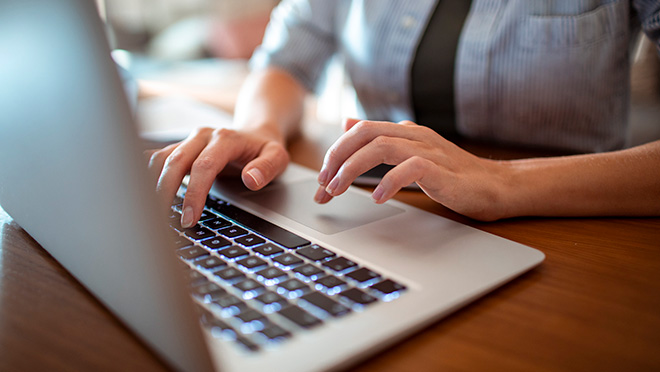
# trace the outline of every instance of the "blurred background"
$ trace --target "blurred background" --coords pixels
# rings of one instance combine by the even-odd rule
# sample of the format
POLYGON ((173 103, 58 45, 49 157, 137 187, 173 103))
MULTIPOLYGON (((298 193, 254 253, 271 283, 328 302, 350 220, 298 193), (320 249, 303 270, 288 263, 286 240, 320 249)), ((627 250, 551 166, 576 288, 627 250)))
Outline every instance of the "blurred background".
MULTIPOLYGON (((280 0, 96 0, 105 19, 115 61, 126 69, 139 86, 139 101, 136 110, 143 136, 152 141, 169 142, 182 139, 198 126, 231 127, 234 104, 240 87, 248 72, 248 61, 256 47, 260 44, 272 10, 280 0)), ((306 121, 337 126, 343 117, 356 115, 355 100, 340 63, 334 62, 328 69, 318 97, 309 97, 306 121)), ((316 130, 325 131, 322 126, 316 130)))
MULTIPOLYGON (((113 56, 139 84, 140 100, 136 110, 144 135, 150 139, 168 141, 181 139, 197 126, 231 126, 231 115, 239 88, 248 72, 247 61, 260 43, 272 10, 280 0, 96 0, 109 25, 109 36, 114 49, 113 56)), ((631 126, 628 145, 633 145, 660 138, 660 59, 656 48, 641 34, 633 51, 631 126)), ((355 97, 339 61, 334 61, 329 68, 318 99, 310 97, 307 121, 336 126, 344 116, 356 116, 355 97)))

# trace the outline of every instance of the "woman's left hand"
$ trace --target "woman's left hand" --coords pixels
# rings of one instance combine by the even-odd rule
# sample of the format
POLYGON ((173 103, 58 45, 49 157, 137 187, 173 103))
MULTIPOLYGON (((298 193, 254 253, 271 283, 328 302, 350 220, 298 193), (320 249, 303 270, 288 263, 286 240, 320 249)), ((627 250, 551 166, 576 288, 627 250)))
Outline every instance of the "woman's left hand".
POLYGON ((429 128, 407 121, 398 123, 369 121, 358 121, 349 119, 344 124, 346 132, 336 141, 326 154, 318 180, 321 186, 314 197, 316 201, 323 204, 342 194, 357 177, 366 171, 382 163, 396 166, 383 177, 371 195, 376 203, 383 203, 394 196, 400 189, 414 182, 432 199, 461 214, 480 220, 493 220, 506 216, 504 197, 509 179, 506 174, 508 168, 505 163, 477 157, 451 143, 429 128))

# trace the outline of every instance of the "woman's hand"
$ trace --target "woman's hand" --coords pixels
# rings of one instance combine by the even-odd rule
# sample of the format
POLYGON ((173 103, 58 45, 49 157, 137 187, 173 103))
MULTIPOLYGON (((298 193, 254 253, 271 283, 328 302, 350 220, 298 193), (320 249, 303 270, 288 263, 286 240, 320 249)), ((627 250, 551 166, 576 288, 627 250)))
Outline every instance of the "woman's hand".
POLYGON ((501 208, 501 201, 508 178, 506 174, 507 167, 502 163, 477 157, 463 150, 446 140, 431 129, 408 121, 398 123, 348 120, 345 124, 346 133, 339 138, 327 152, 318 180, 321 186, 314 199, 320 203, 326 203, 335 196, 342 194, 359 175, 382 163, 396 166, 383 177, 371 196, 378 203, 382 203, 391 198, 403 187, 415 182, 432 199, 455 211, 470 217, 482 220, 492 220, 500 218, 506 214, 501 208))
POLYGON ((206 198, 217 175, 229 168, 239 169, 244 184, 251 190, 258 190, 267 184, 284 171, 288 164, 289 157, 282 140, 276 135, 271 135, 264 130, 259 131, 201 128, 193 133, 185 140, 152 153, 149 163, 149 168, 160 174, 156 190, 168 201, 173 199, 184 177, 190 173, 190 179, 182 209, 182 227, 191 227, 198 221, 203 210, 206 198))

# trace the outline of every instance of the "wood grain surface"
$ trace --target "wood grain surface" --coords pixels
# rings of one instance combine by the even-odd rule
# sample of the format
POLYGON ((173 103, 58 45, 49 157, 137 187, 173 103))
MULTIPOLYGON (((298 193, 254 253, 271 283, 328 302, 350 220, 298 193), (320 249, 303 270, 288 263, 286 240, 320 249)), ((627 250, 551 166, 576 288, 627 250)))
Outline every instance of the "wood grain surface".
MULTIPOLYGON (((354 371, 657 371, 660 367, 660 218, 520 218, 482 224, 461 216, 433 202, 420 192, 404 191, 396 198, 423 209, 467 224, 487 232, 537 248, 546 254, 546 261, 537 268, 420 332, 354 367, 354 371)), ((161 371, 169 369, 4 212, 0 209, 0 371, 161 371)), ((293 146, 294 160, 310 167, 319 167, 324 145, 300 141, 293 146)), ((531 154, 509 150, 503 151, 482 148, 480 155, 506 158, 531 154)))

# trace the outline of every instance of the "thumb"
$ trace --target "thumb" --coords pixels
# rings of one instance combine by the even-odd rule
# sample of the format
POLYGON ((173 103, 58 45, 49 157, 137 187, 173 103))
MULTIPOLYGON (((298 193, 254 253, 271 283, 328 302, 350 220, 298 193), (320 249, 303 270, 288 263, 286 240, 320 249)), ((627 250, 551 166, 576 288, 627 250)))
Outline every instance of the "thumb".
POLYGON ((241 176, 244 184, 251 190, 258 190, 269 183, 286 169, 289 161, 289 156, 285 148, 280 144, 276 142, 268 142, 263 147, 258 157, 247 164, 243 169, 241 176))

